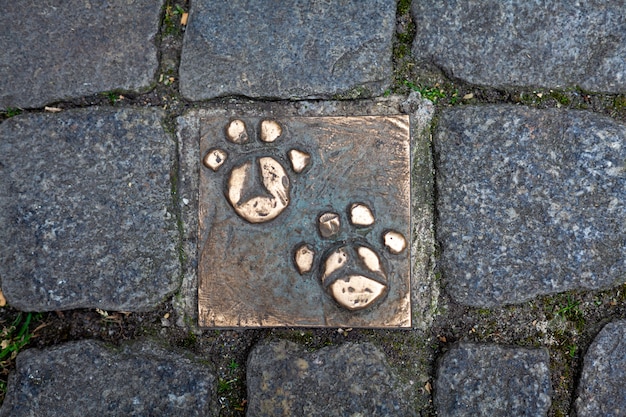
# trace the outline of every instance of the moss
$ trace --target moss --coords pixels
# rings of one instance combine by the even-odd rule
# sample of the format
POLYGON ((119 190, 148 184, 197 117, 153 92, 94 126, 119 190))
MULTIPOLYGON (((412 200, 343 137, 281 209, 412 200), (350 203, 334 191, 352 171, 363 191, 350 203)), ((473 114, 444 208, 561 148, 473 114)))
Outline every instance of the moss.
POLYGON ((522 339, 520 345, 525 347, 534 348, 539 348, 543 346, 542 344, 535 335, 530 335, 522 339))
MULTIPOLYGON (((170 211, 175 217, 175 225, 178 236, 178 240, 176 244, 176 250, 178 254, 180 269, 179 281, 182 282, 184 278, 184 274, 188 260, 183 243, 185 234, 184 223, 180 207, 180 195, 179 190, 180 184, 179 171, 180 149, 178 141, 174 139, 176 146, 174 160, 170 170, 170 188, 171 202, 170 211)), ((177 127, 176 119, 173 116, 162 119, 161 124, 166 133, 175 138, 175 134, 177 127)))
POLYGON ((397 7, 397 14, 399 15, 403 15, 409 12, 410 12, 410 8, 412 1, 410 0, 398 0, 397 7))
POLYGON ((308 351, 316 350, 315 335, 313 331, 309 330, 289 330, 291 331, 280 332, 276 332, 280 338, 288 340, 302 346, 306 347, 308 351))
POLYGON ((556 91, 551 91, 550 93, 550 97, 554 99, 560 104, 564 106, 570 105, 571 101, 570 97, 566 94, 562 92, 556 91))
POLYGON ((446 91, 442 87, 437 84, 433 86, 429 86, 417 85, 412 82, 408 80, 405 80, 404 84, 409 88, 414 91, 419 91, 422 97, 434 102, 432 103, 437 103, 439 100, 447 97, 446 91))
POLYGON ((191 331, 189 331, 184 338, 177 341, 177 345, 182 348, 191 349, 195 347, 197 342, 197 336, 191 331))
POLYGON ((412 20, 410 14, 410 10, 411 0, 398 0, 396 15, 401 24, 397 25, 399 30, 395 31, 392 47, 392 54, 394 67, 392 91, 399 94, 404 94, 406 89, 402 84, 405 79, 410 78, 414 65, 411 58, 411 52, 412 44, 416 31, 415 25, 412 20))
POLYGON ((621 110, 626 109, 626 95, 619 95, 615 97, 613 101, 613 105, 616 110, 621 110))
POLYGON ((5 111, 0 113, 0 115, 6 117, 6 118, 10 118, 21 114, 22 112, 22 110, 18 108, 12 107, 7 107, 5 111))
POLYGON ((398 44, 394 45, 393 52, 394 60, 399 61, 406 57, 406 56, 410 54, 411 49, 410 46, 405 43, 396 43, 398 44))
POLYGON ((372 92, 364 86, 357 86, 347 91, 340 93, 335 94, 333 97, 334 100, 354 100, 356 99, 372 97, 372 92))
POLYGON ((163 34, 167 36, 167 35, 174 36, 182 34, 182 26, 180 23, 181 18, 184 11, 179 5, 174 6, 168 3, 164 6, 163 21, 163 34))

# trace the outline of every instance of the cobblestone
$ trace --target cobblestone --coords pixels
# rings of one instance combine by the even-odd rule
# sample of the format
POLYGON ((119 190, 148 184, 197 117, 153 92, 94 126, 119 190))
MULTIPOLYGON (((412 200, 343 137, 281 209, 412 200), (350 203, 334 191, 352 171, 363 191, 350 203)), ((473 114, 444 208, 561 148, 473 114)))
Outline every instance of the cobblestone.
POLYGON ((435 389, 436 389, 435 401, 439 416, 489 416, 493 417, 524 416, 546 416, 551 404, 551 390, 548 352, 544 349, 507 348, 495 345, 477 345, 464 343, 453 348, 444 355, 439 366, 435 389))
POLYGON ((412 1, 417 32, 412 51, 418 60, 433 63, 451 76, 476 84, 499 88, 520 86, 554 88, 580 87, 589 91, 626 92, 626 22, 622 13, 626 3, 622 0, 607 3, 601 2, 567 3, 556 0, 542 2, 485 0, 454 2, 412 1))
POLYGON ((578 289, 598 289, 623 284, 626 272, 625 224, 626 178, 624 174, 626 126, 592 113, 553 109, 541 110, 519 107, 499 105, 462 107, 443 111, 435 137, 439 202, 438 234, 442 247, 441 265, 447 281, 447 289, 457 301, 470 305, 489 307, 526 301, 539 295, 578 289))
POLYGON ((18 359, 16 371, 12 374, 5 402, 0 410, 0 417, 50 416, 146 415, 217 416, 215 378, 207 368, 199 362, 198 358, 189 358, 148 343, 137 343, 114 349, 92 341, 80 341, 44 350, 31 349, 21 354, 18 359))
POLYGON ((158 65, 155 39, 159 26, 159 16, 163 1, 139 0, 130 3, 120 0, 90 3, 80 0, 45 2, 31 0, 3 3, 3 12, 0 16, 0 75, 0 109, 15 107, 33 108, 54 102, 112 90, 145 90, 153 83, 158 65))
POLYGON ((291 1, 272 4, 262 2, 234 1, 223 3, 204 0, 193 2, 181 60, 181 92, 187 99, 198 100, 229 95, 275 98, 327 98, 339 94, 362 96, 381 95, 391 82, 391 61, 392 41, 395 19, 395 2, 388 0, 372 0, 335 4, 319 1, 302 3, 291 1))
POLYGON ((626 321, 620 320, 607 324, 597 336, 584 357, 584 365, 578 392, 578 397, 575 402, 577 417, 602 416, 618 416, 626 414, 626 390, 624 386, 624 381, 626 377, 626 321))
POLYGON ((44 311, 92 307, 106 310, 139 311, 154 308, 177 288, 180 268, 176 247, 178 234, 172 209, 170 173, 175 157, 175 144, 165 133, 161 125, 163 115, 160 111, 146 110, 94 108, 64 112, 60 114, 34 114, 15 117, 0 125, 0 225, 0 274, 4 294, 12 306, 27 311, 44 311))
POLYGON ((259 346, 251 353, 248 364, 248 381, 249 398, 248 417, 286 415, 311 416, 416 416, 415 410, 408 409, 399 396, 394 386, 397 382, 385 363, 385 356, 373 346, 364 344, 344 344, 337 348, 326 348, 313 353, 304 353, 300 347, 292 343, 283 341, 271 344, 259 346))

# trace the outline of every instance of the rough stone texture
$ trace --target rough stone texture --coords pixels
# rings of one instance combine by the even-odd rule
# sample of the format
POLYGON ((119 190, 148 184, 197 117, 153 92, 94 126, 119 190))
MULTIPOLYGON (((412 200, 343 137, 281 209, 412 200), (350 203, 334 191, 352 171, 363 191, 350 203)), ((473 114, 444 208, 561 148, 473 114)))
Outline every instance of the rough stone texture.
POLYGON ((2 289, 10 305, 26 311, 44 311, 85 307, 134 311, 149 309, 177 289, 180 267, 176 247, 178 239, 175 216, 169 212, 172 205, 170 175, 175 159, 175 142, 165 134, 161 125, 162 112, 147 110, 93 108, 56 114, 34 114, 14 117, 0 125, 0 261, 2 289))
POLYGON ((16 370, 9 377, 6 399, 0 411, 1 417, 64 416, 111 416, 116 415, 139 416, 217 416, 215 397, 216 379, 205 366, 201 365, 196 359, 170 352, 149 343, 137 343, 118 349, 109 348, 100 343, 92 341, 80 341, 44 350, 30 349, 18 354, 16 370))
POLYGON ((556 0, 537 2, 522 0, 483 0, 455 1, 422 0, 411 2, 417 31, 412 51, 417 60, 433 63, 450 75, 472 83, 497 87, 529 86, 559 88, 579 86, 586 90, 608 92, 626 92, 626 30, 626 0, 605 1, 567 2, 556 0))
POLYGON ((471 417, 482 416, 490 417, 529 416, 545 416, 550 408, 551 402, 551 389, 548 350, 542 349, 510 348, 493 345, 480 345, 464 343, 453 348, 444 355, 439 366, 435 389, 435 406, 439 416, 471 417))
POLYGON ((412 307, 413 315, 412 326, 423 331, 427 331, 438 311, 438 300, 440 292, 439 282, 434 273, 435 258, 434 251, 434 174, 432 151, 431 123, 435 113, 435 108, 433 102, 422 98, 420 92, 414 91, 400 105, 401 111, 410 115, 411 125, 411 140, 412 182, 411 186, 412 214, 412 240, 411 244, 412 266, 411 276, 412 282, 412 307))
POLYGON ((369 344, 355 344, 347 343, 338 347, 327 348, 311 353, 306 353, 293 343, 285 341, 280 341, 267 345, 262 345, 255 348, 249 357, 247 369, 248 403, 248 417, 265 416, 373 416, 413 416, 416 412, 403 405, 395 387, 395 379, 386 364, 384 354, 369 344))
POLYGON ((267 115, 274 117, 287 116, 341 116, 350 114, 371 115, 389 115, 404 113, 410 114, 412 142, 411 148, 413 185, 412 190, 411 289, 412 327, 424 330, 428 329, 436 312, 439 292, 439 280, 435 278, 432 261, 434 249, 433 212, 433 177, 430 129, 430 121, 435 110, 430 101, 421 99, 417 92, 405 101, 405 97, 397 96, 355 101, 299 101, 287 103, 281 102, 218 104, 203 110, 193 110, 178 118, 179 160, 178 186, 184 234, 182 247, 185 253, 184 277, 179 294, 173 301, 179 317, 177 325, 187 327, 189 323, 197 323, 197 284, 198 174, 200 168, 199 145, 201 127, 206 119, 218 116, 226 118, 233 117, 257 117, 267 115))
POLYGON ((342 1, 301 1, 264 2, 245 0, 222 2, 199 0, 192 3, 183 48, 180 69, 181 93, 190 100, 198 100, 228 95, 243 95, 253 97, 294 98, 320 98, 342 93, 357 96, 381 94, 390 82, 392 67, 391 61, 392 39, 394 33, 396 2, 392 0, 342 1))
POLYGON ((575 402, 577 417, 605 416, 610 417, 624 416, 626 412, 626 387, 624 383, 626 379, 626 321, 622 320, 607 324, 598 335, 587 351, 584 360, 584 365, 578 391, 578 397, 575 402))
POLYGON ((587 112, 533 109, 515 106, 467 107, 444 110, 435 137, 439 199, 438 236, 442 247, 441 265, 448 292, 460 303, 487 307, 509 303, 519 303, 539 295, 575 289, 598 289, 620 284, 626 280, 626 127, 610 119, 587 112))
POLYGON ((134 90, 147 88, 153 80, 158 66, 156 48, 154 40, 159 28, 160 12, 163 1, 146 0, 90 2, 84 0, 52 1, 26 0, 17 2, 3 1, 0 19, 0 109, 11 107, 40 107, 47 103, 114 89, 134 90))

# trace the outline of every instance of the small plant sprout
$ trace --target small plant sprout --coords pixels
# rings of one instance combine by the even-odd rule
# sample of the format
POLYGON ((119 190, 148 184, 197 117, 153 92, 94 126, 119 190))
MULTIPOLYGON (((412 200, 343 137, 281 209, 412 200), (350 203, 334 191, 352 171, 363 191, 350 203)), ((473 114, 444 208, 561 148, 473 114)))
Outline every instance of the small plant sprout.
POLYGON ((238 369, 240 365, 233 359, 232 359, 229 364, 228 366, 230 370, 234 370, 233 371, 238 369))

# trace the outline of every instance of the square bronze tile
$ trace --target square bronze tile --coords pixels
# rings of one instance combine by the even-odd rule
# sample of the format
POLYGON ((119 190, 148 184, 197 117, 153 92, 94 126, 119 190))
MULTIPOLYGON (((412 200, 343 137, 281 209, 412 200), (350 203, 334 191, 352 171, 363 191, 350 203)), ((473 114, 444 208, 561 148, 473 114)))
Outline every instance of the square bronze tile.
POLYGON ((199 223, 198 305, 200 326, 216 327, 302 326, 313 327, 411 327, 410 276, 410 133, 408 116, 238 118, 211 117, 202 121, 200 142, 199 223))

